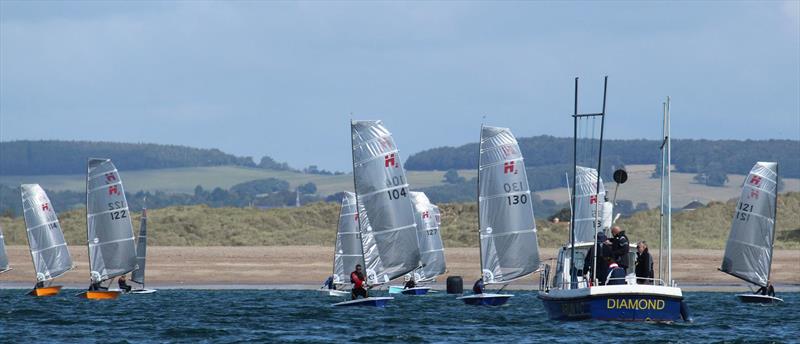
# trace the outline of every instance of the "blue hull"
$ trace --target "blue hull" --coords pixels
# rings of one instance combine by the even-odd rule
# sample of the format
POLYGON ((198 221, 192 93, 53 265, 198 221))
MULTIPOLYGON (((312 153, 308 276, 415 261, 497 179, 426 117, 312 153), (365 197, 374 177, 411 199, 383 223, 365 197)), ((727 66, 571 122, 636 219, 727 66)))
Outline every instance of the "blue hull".
POLYGON ((688 309, 681 299, 652 295, 629 295, 619 296, 609 295, 595 296, 571 299, 557 299, 539 296, 550 318, 556 320, 581 320, 588 319, 618 321, 643 321, 672 322, 684 319, 689 320, 688 309))
POLYGON ((424 295, 428 293, 429 289, 409 289, 407 290, 403 290, 401 293, 404 295, 424 295))

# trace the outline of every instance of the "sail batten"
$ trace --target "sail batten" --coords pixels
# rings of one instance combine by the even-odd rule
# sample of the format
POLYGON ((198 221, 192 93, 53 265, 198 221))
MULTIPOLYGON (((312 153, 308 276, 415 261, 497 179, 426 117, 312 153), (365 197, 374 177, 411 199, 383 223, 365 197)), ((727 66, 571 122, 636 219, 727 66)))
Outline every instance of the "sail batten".
POLYGON ((481 265, 484 284, 505 283, 524 277, 536 271, 540 263, 537 234, 532 205, 532 200, 523 158, 516 139, 508 128, 482 126, 479 154, 478 198, 479 202, 479 234, 481 250, 481 265))
POLYGON ((741 195, 737 203, 722 263, 720 270, 733 276, 753 284, 766 287, 769 282, 773 250, 777 196, 778 164, 774 162, 758 162, 753 167, 743 183, 741 195))
POLYGON ((431 203, 427 196, 422 192, 411 192, 410 194, 415 213, 417 224, 417 232, 419 245, 421 266, 415 273, 414 280, 421 281, 427 281, 432 280, 446 272, 446 265, 443 244, 440 231, 441 215, 439 208, 431 203))
POLYGON ((357 225, 356 198, 355 194, 351 192, 345 192, 341 204, 340 215, 337 230, 337 237, 335 246, 333 270, 334 284, 345 284, 349 283, 349 272, 354 270, 356 264, 364 265, 361 241, 357 225))
POLYGON ((391 134, 380 121, 352 121, 351 127, 353 167, 357 209, 359 216, 358 227, 360 231, 367 279, 369 283, 374 285, 386 283, 417 268, 420 258, 413 208, 409 196, 408 184, 399 153, 391 134))
POLYGON ((87 196, 87 232, 91 278, 92 282, 101 282, 133 271, 137 265, 135 238, 122 182, 117 170, 110 159, 89 159, 88 163, 86 184, 87 196))

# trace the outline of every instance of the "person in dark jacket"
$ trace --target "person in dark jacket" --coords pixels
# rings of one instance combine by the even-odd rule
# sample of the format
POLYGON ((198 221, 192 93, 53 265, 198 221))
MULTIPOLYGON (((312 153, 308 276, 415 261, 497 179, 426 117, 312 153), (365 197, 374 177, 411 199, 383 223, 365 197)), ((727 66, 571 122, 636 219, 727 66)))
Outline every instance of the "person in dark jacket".
POLYGON ((635 267, 635 271, 637 278, 637 284, 652 284, 654 275, 653 266, 653 261, 651 255, 649 254, 648 247, 646 241, 640 241, 637 245, 637 258, 635 267))
POLYGON ((608 267, 609 271, 608 276, 606 280, 606 285, 623 285, 627 283, 625 279, 626 275, 625 271, 616 261, 613 257, 607 257, 608 267))
POLYGON ((332 290, 336 290, 336 285, 334 282, 334 276, 332 275, 326 279, 321 288, 326 288, 332 290))
POLYGON ((361 265, 357 264, 354 271, 350 275, 350 281, 354 284, 353 288, 351 292, 351 297, 354 301, 358 296, 362 296, 364 298, 368 298, 368 294, 365 288, 365 280, 361 265))
POLYGON ((606 277, 608 273, 607 264, 605 257, 610 256, 610 248, 602 244, 608 239, 604 233, 600 232, 597 236, 597 241, 596 245, 590 248, 584 260, 583 271, 584 275, 588 279, 594 280, 596 277, 598 285, 604 285, 606 277), (594 274, 593 270, 595 266, 594 261, 595 249, 599 248, 597 259, 597 274, 594 274))
POLYGON ((775 293, 774 288, 772 284, 768 282, 768 286, 766 287, 761 287, 754 293, 756 294, 765 295, 773 297, 775 297, 775 293))
POLYGON ((484 291, 484 285, 482 277, 478 279, 473 286, 473 293, 478 294, 482 294, 484 291))
POLYGON ((404 289, 409 289, 414 288, 416 287, 416 283, 414 279, 415 278, 409 278, 404 285, 404 289))
POLYGON ((612 256, 618 265, 624 269, 628 269, 629 265, 628 253, 630 248, 629 245, 629 241, 624 231, 618 226, 614 226, 612 229, 613 238, 606 241, 606 245, 611 245, 611 250, 612 256))
POLYGON ((131 291, 132 287, 127 284, 126 279, 126 275, 121 275, 118 280, 118 285, 120 290, 126 292, 126 293, 131 291))

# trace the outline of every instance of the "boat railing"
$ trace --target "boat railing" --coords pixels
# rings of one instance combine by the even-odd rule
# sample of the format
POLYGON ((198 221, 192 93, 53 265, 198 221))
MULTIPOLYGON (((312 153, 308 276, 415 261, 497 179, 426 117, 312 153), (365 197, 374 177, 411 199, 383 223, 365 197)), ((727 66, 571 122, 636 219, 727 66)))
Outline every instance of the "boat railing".
MULTIPOLYGON (((568 282, 554 283, 548 283, 544 280, 540 280, 539 291, 549 292, 550 289, 566 289, 585 288, 590 287, 588 280, 581 278, 574 284, 568 282)), ((664 286, 668 285, 661 279, 651 278, 639 278, 628 276, 624 277, 614 278, 608 279, 608 282, 621 280, 625 282, 617 285, 633 285, 637 284, 637 279, 643 280, 647 283, 641 283, 641 285, 649 285, 664 286)), ((546 277, 549 272, 546 266, 542 277, 546 277)), ((607 283, 604 285, 613 285, 608 283, 607 283)))
POLYGON ((551 268, 549 264, 543 264, 543 268, 540 277, 539 291, 543 291, 548 292, 549 290, 549 286, 548 282, 550 278, 550 274, 551 268))

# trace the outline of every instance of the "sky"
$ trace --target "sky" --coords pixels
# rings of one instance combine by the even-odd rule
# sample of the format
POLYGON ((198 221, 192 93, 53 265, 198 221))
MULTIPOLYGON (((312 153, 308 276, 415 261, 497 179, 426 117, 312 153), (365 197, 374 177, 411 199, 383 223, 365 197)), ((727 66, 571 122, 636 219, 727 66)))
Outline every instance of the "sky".
POLYGON ((672 135, 677 138, 737 139, 800 139, 800 1, 552 2, 334 2, 182 1, 178 2, 22 1, 4 0, 0 2, 0 140, 53 139, 164 143, 218 149, 241 156, 270 156, 298 168, 314 164, 329 170, 351 171, 349 119, 381 119, 392 132, 403 157, 428 148, 477 142, 481 123, 511 128, 518 137, 540 135, 571 137, 574 77, 580 77, 579 112, 598 112, 602 106, 602 77, 609 75, 606 138, 660 138, 662 101, 671 96, 672 135))

